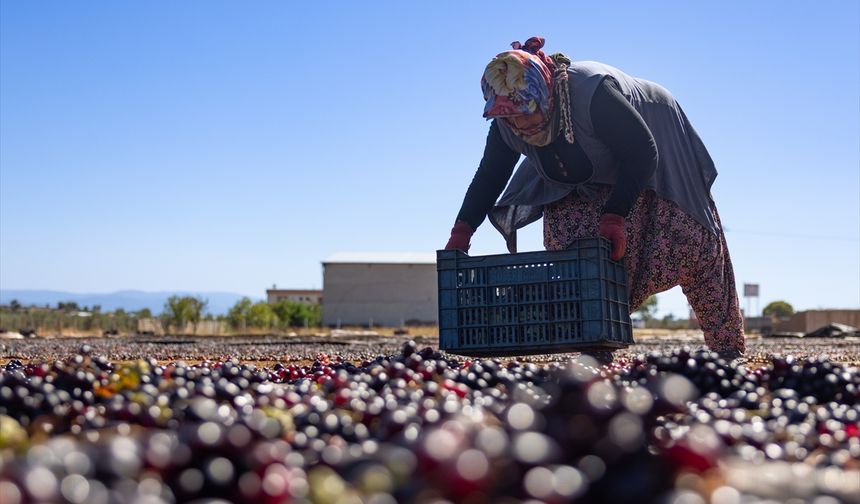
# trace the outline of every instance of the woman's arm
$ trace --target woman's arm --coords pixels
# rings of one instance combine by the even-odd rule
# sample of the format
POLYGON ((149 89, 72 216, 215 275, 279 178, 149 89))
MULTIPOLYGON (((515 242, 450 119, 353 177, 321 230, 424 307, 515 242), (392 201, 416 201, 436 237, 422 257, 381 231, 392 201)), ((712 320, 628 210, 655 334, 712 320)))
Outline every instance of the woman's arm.
POLYGON ((621 93, 613 79, 607 77, 598 88, 592 99, 590 112, 596 135, 610 150, 618 163, 618 177, 612 192, 604 208, 604 213, 615 214, 626 218, 645 185, 655 172, 658 160, 658 151, 652 133, 640 115, 625 98, 621 93))
POLYGON ((488 134, 483 157, 464 198, 457 220, 467 222, 473 231, 477 229, 493 206, 506 185, 520 156, 517 152, 509 148, 502 138, 496 120, 493 120, 488 134))

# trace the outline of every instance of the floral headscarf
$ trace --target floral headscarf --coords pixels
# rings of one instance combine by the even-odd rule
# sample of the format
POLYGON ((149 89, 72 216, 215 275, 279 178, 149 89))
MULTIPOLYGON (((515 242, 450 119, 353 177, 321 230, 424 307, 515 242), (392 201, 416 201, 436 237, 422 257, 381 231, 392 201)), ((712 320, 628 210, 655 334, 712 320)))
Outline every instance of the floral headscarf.
POLYGON ((562 55, 547 56, 540 50, 544 44, 544 39, 540 37, 532 37, 523 44, 516 42, 512 43, 513 50, 498 54, 486 67, 481 81, 482 89, 486 103, 483 116, 487 118, 499 117, 519 136, 529 143, 540 146, 549 144, 555 139, 563 122, 567 141, 573 143, 572 131, 569 127, 569 107, 567 107, 567 91, 566 68, 571 61, 562 55), (506 118, 535 113, 540 114, 543 119, 534 126, 523 129, 519 128, 506 118), (553 91, 559 82, 563 80, 564 92, 556 91, 561 99, 561 106, 554 106, 553 91))
POLYGON ((551 93, 552 73, 538 57, 522 50, 511 50, 498 55, 487 65, 481 82, 484 96, 487 101, 484 111, 484 117, 503 117, 534 113, 537 109, 544 114, 549 114, 552 97, 551 93))

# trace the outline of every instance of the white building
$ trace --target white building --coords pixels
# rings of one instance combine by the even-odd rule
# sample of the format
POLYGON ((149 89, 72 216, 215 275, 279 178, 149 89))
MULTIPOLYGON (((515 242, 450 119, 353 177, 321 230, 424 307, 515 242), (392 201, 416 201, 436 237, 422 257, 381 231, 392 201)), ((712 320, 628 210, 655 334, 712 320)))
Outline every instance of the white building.
POLYGON ((335 253, 323 262, 323 288, 322 319, 325 326, 371 325, 376 326, 398 327, 407 324, 421 323, 436 324, 438 319, 436 257, 434 252, 418 253, 370 252, 345 253, 335 253))
POLYGON ((274 285, 273 288, 266 290, 268 303, 273 304, 283 300, 299 303, 316 304, 320 304, 322 300, 322 290, 296 289, 277 289, 274 285))

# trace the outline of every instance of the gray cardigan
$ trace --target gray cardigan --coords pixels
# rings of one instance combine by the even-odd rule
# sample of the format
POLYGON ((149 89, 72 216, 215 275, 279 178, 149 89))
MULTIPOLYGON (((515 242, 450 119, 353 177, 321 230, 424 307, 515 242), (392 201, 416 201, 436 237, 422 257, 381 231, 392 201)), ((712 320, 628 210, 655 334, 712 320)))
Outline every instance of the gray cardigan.
POLYGON ((713 233, 718 231, 711 211, 712 205, 710 190, 718 172, 703 143, 677 102, 668 90, 650 81, 631 77, 615 68, 598 62, 574 62, 568 70, 572 123, 575 139, 592 163, 594 170, 592 178, 582 184, 570 185, 551 180, 546 176, 535 148, 520 138, 502 121, 498 122, 502 138, 511 149, 526 156, 514 174, 504 193, 489 214, 490 221, 505 238, 509 251, 516 252, 516 230, 539 219, 543 213, 543 205, 558 201, 574 191, 583 199, 591 196, 593 184, 614 184, 617 176, 617 164, 610 151, 596 135, 591 120, 590 105, 593 95, 604 78, 613 78, 624 96, 641 116, 651 131, 658 149, 659 158, 656 171, 644 188, 656 191, 658 196, 677 203, 681 209, 713 233))

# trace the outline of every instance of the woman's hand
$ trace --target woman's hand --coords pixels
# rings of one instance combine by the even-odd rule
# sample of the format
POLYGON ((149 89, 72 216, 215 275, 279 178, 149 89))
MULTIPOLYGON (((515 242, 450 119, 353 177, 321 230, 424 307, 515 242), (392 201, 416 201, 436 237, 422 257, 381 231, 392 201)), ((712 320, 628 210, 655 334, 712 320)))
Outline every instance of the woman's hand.
POLYGON ((458 220, 455 224, 451 231, 451 235, 449 240, 445 247, 445 250, 460 250, 464 252, 469 252, 471 236, 475 233, 469 224, 462 220, 458 220))
POLYGON ((619 261, 624 256, 626 248, 626 237, 624 227, 625 220, 623 216, 608 213, 602 215, 599 224, 598 234, 610 241, 612 245, 611 258, 614 261, 619 261))

